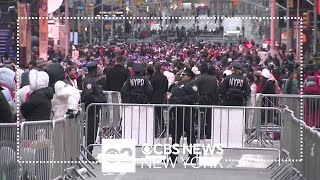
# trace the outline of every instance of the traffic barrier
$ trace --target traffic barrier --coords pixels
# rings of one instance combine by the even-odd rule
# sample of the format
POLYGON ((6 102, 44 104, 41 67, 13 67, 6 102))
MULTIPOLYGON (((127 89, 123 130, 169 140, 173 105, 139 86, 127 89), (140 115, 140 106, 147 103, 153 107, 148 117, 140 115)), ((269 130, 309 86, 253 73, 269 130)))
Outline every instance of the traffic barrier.
POLYGON ((18 179, 19 169, 18 162, 16 158, 17 156, 17 123, 0 123, 0 178, 5 180, 18 179))

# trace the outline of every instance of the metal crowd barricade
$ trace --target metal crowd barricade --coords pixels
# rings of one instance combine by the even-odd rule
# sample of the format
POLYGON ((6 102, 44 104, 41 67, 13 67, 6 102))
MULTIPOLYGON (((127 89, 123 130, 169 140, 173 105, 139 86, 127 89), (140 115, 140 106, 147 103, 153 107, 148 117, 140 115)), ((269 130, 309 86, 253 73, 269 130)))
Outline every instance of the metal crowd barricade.
POLYGON ((9 180, 12 179, 18 179, 19 169, 18 162, 16 158, 17 156, 17 127, 18 123, 0 123, 0 175, 1 179, 9 180))
POLYGON ((63 173, 64 175, 64 170, 66 165, 64 164, 65 158, 65 151, 67 146, 69 146, 69 144, 66 144, 65 138, 66 138, 65 130, 66 126, 66 120, 64 119, 60 119, 58 120, 54 120, 53 123, 53 139, 52 143, 53 147, 53 154, 52 173, 52 177, 62 177, 63 173))
POLYGON ((53 121, 35 121, 33 122, 24 122, 21 124, 20 153, 20 160, 22 164, 21 170, 23 178, 29 177, 31 178, 35 178, 39 180, 49 179, 51 178, 52 158, 53 160, 52 147, 52 143, 53 121))
POLYGON ((82 160, 80 147, 83 143, 81 140, 81 133, 83 133, 83 124, 81 119, 83 119, 81 108, 79 114, 74 118, 70 118, 67 116, 63 119, 59 119, 43 121, 23 122, 21 126, 20 156, 22 177, 24 179, 28 178, 40 180, 71 178, 79 177, 84 180, 83 174, 89 173, 94 176, 96 175, 86 166, 80 162, 82 160))
POLYGON ((320 164, 320 133, 307 126, 303 123, 304 128, 304 132, 303 137, 304 137, 303 150, 303 156, 301 166, 297 166, 299 169, 301 173, 306 179, 311 180, 319 179, 320 175, 320 170, 319 172, 320 164))
POLYGON ((89 140, 88 148, 102 145, 94 141, 96 136, 98 127, 100 128, 104 125, 115 128, 121 126, 120 137, 113 137, 99 136, 102 138, 112 138, 135 139, 138 147, 144 144, 154 145, 159 143, 170 143, 175 142, 181 144, 186 143, 188 137, 193 143, 210 144, 222 144, 223 148, 234 149, 248 149, 261 150, 261 146, 265 150, 275 151, 280 155, 279 150, 275 148, 273 142, 280 142, 280 137, 277 139, 270 137, 276 133, 280 134, 282 117, 281 111, 277 108, 267 107, 238 107, 216 106, 185 105, 157 104, 122 104, 100 103, 91 103, 86 110, 86 120, 91 116, 89 121, 95 125, 90 125, 90 137, 89 134, 89 128, 86 124, 86 140, 89 140), (255 126, 255 133, 257 141, 257 146, 246 145, 247 134, 246 133, 246 124, 249 112, 252 110, 256 112, 253 118, 255 126), (121 121, 113 121, 106 116, 103 116, 106 112, 101 113, 105 107, 121 107, 121 112, 117 115, 121 121), (270 119, 271 122, 279 122, 278 125, 265 123, 265 126, 261 126, 261 122, 269 112, 276 112, 277 116, 270 119), (102 113, 103 118, 92 118, 101 115, 102 113), (160 113, 155 109, 160 108, 160 113), (269 140, 268 148, 266 145, 269 140), (179 136, 182 136, 181 140, 179 136))
POLYGON ((307 125, 312 127, 315 128, 320 128, 320 95, 298 95, 278 94, 262 94, 259 100, 261 103, 257 105, 263 107, 277 107, 282 109, 286 107, 294 112, 295 116, 299 118, 300 120, 300 114, 303 113, 303 119, 306 123, 307 125))
POLYGON ((138 131, 134 132, 132 131, 128 132, 122 128, 132 126, 139 129, 143 127, 145 130, 144 135, 148 134, 148 137, 143 139, 137 137, 139 142, 149 143, 153 142, 156 132, 154 132, 154 119, 157 118, 157 129, 158 129, 157 133, 159 136, 164 134, 165 128, 164 129, 165 114, 164 116, 165 110, 171 105, 167 105, 135 104, 124 104, 102 103, 91 103, 86 109, 86 122, 88 122, 89 116, 96 117, 91 120, 92 125, 89 126, 93 129, 89 129, 88 125, 90 124, 86 123, 86 141, 89 141, 88 148, 93 146, 100 145, 100 141, 95 141, 97 134, 101 141, 102 138, 133 138, 133 136, 136 136, 138 131), (114 133, 114 136, 110 136, 105 134, 107 132, 100 131, 98 130, 113 129, 114 133), (154 106, 161 109, 157 111, 157 115, 155 116, 154 106), (113 117, 110 116, 110 109, 113 109, 113 117), (120 110, 115 112, 115 109, 120 110))
MULTIPOLYGON (((108 107, 103 106, 101 110, 101 116, 99 116, 103 119, 107 119, 111 122, 121 122, 121 116, 117 115, 122 111, 121 106, 106 106, 108 107)), ((109 125, 108 122, 104 121, 99 121, 102 123, 101 126, 100 133, 104 135, 102 136, 112 137, 114 136, 119 138, 122 135, 118 132, 122 130, 121 129, 117 129, 118 125, 109 125)), ((121 104, 121 93, 117 91, 103 91, 107 98, 107 103, 116 104, 121 104)))
POLYGON ((272 179, 277 180, 305 179, 310 180, 315 180, 319 179, 320 175, 319 166, 320 168, 320 133, 308 126, 307 126, 305 122, 295 117, 294 112, 286 108, 284 111, 284 116, 283 139, 281 142, 282 159, 282 163, 280 167, 272 174, 272 179))

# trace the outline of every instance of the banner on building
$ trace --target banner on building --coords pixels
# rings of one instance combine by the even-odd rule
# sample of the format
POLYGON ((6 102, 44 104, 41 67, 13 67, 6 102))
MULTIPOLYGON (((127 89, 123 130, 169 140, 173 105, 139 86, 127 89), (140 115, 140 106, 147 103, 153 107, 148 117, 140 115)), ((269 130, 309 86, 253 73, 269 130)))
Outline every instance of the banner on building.
MULTIPOLYGON (((31 62, 32 50, 32 41, 31 26, 31 21, 29 18, 27 21, 27 36, 26 40, 27 38, 26 53, 26 64, 29 64, 30 60, 31 62)), ((27 6, 27 16, 30 17, 30 4, 25 5, 27 6)))
POLYGON ((27 5, 24 3, 19 3, 18 1, 18 17, 20 17, 19 22, 19 36, 20 42, 19 46, 22 47, 26 47, 27 45, 27 14, 27 5))
POLYGON ((48 3, 47 1, 49 0, 40 0, 39 13, 39 58, 42 58, 46 60, 48 59, 48 9, 47 5, 48 3))

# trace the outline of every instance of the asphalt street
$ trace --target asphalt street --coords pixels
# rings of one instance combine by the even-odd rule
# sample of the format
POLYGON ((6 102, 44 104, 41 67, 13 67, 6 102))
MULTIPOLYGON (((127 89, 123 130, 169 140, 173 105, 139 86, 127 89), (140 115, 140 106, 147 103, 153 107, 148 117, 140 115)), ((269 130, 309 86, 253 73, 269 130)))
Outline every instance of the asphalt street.
POLYGON ((177 180, 233 180, 269 180, 272 172, 271 170, 261 169, 202 169, 185 168, 181 167, 164 169, 166 168, 157 169, 143 168, 137 168, 137 171, 135 173, 119 174, 101 174, 101 166, 95 165, 96 169, 94 171, 98 177, 91 177, 87 180, 164 180, 168 180, 172 179, 177 180))

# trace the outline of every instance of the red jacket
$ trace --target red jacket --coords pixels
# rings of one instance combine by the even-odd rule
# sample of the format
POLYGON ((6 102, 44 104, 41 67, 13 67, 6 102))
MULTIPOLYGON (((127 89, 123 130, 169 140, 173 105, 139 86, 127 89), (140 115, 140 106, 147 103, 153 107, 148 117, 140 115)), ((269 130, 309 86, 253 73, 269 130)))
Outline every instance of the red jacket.
MULTIPOLYGON (((305 98, 304 101, 304 120, 308 126, 314 126, 319 127, 320 125, 320 108, 319 110, 320 104, 320 99, 314 98, 305 98)), ((317 86, 311 86, 305 87, 303 91, 304 95, 320 95, 320 86, 316 85, 317 86)))
MULTIPOLYGON (((319 81, 320 81, 319 76, 318 72, 317 74, 316 72, 313 76, 315 77, 315 81, 318 86, 320 86, 319 81)), ((311 75, 309 73, 305 73, 304 76, 304 81, 311 75)))

